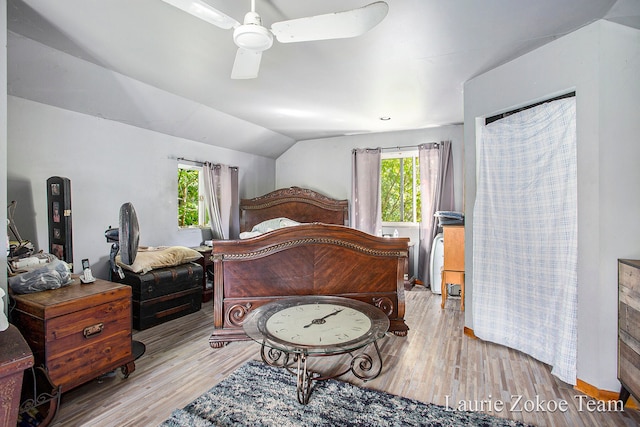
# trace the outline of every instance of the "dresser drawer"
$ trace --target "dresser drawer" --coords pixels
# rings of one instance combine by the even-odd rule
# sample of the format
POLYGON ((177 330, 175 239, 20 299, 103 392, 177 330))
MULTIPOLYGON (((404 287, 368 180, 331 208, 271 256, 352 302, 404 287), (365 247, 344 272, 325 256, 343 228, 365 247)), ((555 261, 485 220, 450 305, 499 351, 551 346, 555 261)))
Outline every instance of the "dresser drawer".
POLYGON ((619 268, 618 272, 619 278, 619 285, 621 294, 624 293, 628 298, 632 298, 634 299, 640 296, 640 268, 627 264, 623 263, 619 263, 619 268), (631 293, 636 294, 632 296, 628 294, 631 293))
POLYGON ((62 385, 64 390, 68 390, 77 384, 81 384, 96 377, 131 358, 131 305, 129 299, 121 299, 48 320, 46 328, 46 336, 47 366, 50 376, 54 383, 62 385))
POLYGON ((59 353, 48 358, 47 367, 53 383, 61 385, 62 391, 66 391, 78 385, 98 377, 102 374, 124 364, 131 359, 131 336, 124 331, 115 335, 106 336, 101 339, 96 339, 79 348, 72 348, 65 352, 59 353))
POLYGON ((639 396, 638 392, 640 392, 640 354, 637 349, 633 349, 625 341, 619 340, 618 353, 619 357, 618 366, 618 377, 628 389, 631 392, 637 397, 639 396))
POLYGON ((125 330, 130 334, 131 322, 131 305, 128 299, 117 300, 48 320, 45 327, 46 331, 46 337, 47 359, 69 350, 89 345, 95 341, 99 341, 125 330))

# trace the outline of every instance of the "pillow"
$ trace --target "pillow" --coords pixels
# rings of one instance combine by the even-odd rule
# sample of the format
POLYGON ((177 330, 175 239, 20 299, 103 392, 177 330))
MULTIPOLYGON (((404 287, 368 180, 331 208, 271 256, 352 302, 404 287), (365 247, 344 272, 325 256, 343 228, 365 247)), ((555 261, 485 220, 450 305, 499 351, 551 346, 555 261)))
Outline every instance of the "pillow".
POLYGON ((264 221, 254 226, 251 231, 259 233, 263 233, 277 229, 290 226, 299 225, 300 223, 296 221, 284 217, 280 217, 264 221))
POLYGON ((302 223, 286 218, 280 218, 280 226, 281 228, 299 225, 302 223))
POLYGON ((161 268, 171 267, 201 259, 203 254, 190 248, 182 246, 172 246, 170 247, 140 247, 136 256, 134 263, 131 265, 127 265, 121 262, 120 254, 116 256, 116 263, 123 268, 132 272, 144 274, 151 270, 161 268))
POLYGON ((239 238, 242 239, 248 239, 254 237, 256 237, 264 233, 259 232, 256 232, 253 231, 249 232, 242 232, 239 234, 239 238))
POLYGON ((280 218, 277 218, 273 219, 267 220, 255 225, 252 229, 251 231, 253 232, 264 233, 270 231, 271 231, 280 227, 280 218))

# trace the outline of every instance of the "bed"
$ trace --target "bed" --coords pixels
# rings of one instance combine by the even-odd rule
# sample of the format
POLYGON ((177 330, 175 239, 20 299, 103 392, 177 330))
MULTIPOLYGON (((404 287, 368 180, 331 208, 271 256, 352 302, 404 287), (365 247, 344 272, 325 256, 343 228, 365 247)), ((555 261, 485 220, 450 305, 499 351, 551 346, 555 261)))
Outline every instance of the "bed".
POLYGON ((293 187, 279 190, 253 199, 242 199, 240 205, 240 234, 256 229, 257 225, 280 217, 301 224, 279 228, 245 239, 217 241, 213 244, 212 255, 214 270, 214 330, 209 341, 212 348, 219 348, 230 342, 249 339, 243 332, 242 323, 250 311, 275 299, 307 295, 329 295, 347 297, 370 303, 381 309, 390 319, 389 331, 399 336, 406 336, 409 329, 405 322, 404 275, 409 239, 377 237, 348 227, 348 201, 332 199, 309 189, 293 187))

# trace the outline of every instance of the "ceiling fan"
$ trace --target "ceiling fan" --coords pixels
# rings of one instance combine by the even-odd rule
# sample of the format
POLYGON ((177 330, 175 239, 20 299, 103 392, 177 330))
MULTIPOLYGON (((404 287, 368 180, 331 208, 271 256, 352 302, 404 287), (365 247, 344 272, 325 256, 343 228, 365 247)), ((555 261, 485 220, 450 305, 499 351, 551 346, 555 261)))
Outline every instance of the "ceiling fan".
POLYGON ((233 18, 214 8, 202 0, 162 0, 198 18, 224 29, 233 29, 233 40, 238 47, 231 75, 231 79, 249 79, 257 77, 263 51, 269 49, 273 43, 273 35, 280 43, 287 43, 356 37, 365 33, 383 20, 388 11, 388 5, 383 1, 378 1, 356 9, 278 22, 273 24, 270 29, 264 27, 260 16, 255 10, 255 0, 251 0, 251 11, 246 14, 242 24, 233 18))

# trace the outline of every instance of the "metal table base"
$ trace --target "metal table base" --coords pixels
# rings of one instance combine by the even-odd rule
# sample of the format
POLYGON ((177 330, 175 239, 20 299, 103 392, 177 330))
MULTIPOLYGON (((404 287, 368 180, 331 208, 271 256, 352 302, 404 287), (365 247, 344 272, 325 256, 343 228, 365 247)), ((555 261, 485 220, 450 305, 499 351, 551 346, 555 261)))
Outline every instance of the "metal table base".
POLYGON ((296 388, 298 402, 304 405, 308 404, 313 389, 312 382, 319 381, 341 377, 349 372, 361 380, 368 381, 375 379, 382 372, 383 360, 376 340, 355 351, 320 354, 309 354, 302 349, 298 351, 288 352, 270 347, 263 342, 261 346, 261 357, 263 362, 271 366, 284 368, 297 377, 297 384, 296 388), (351 358, 348 368, 334 375, 323 376, 316 372, 309 371, 307 363, 308 358, 312 356, 324 357, 345 355, 349 354, 351 358), (368 351, 372 344, 375 350, 372 356, 368 351))

